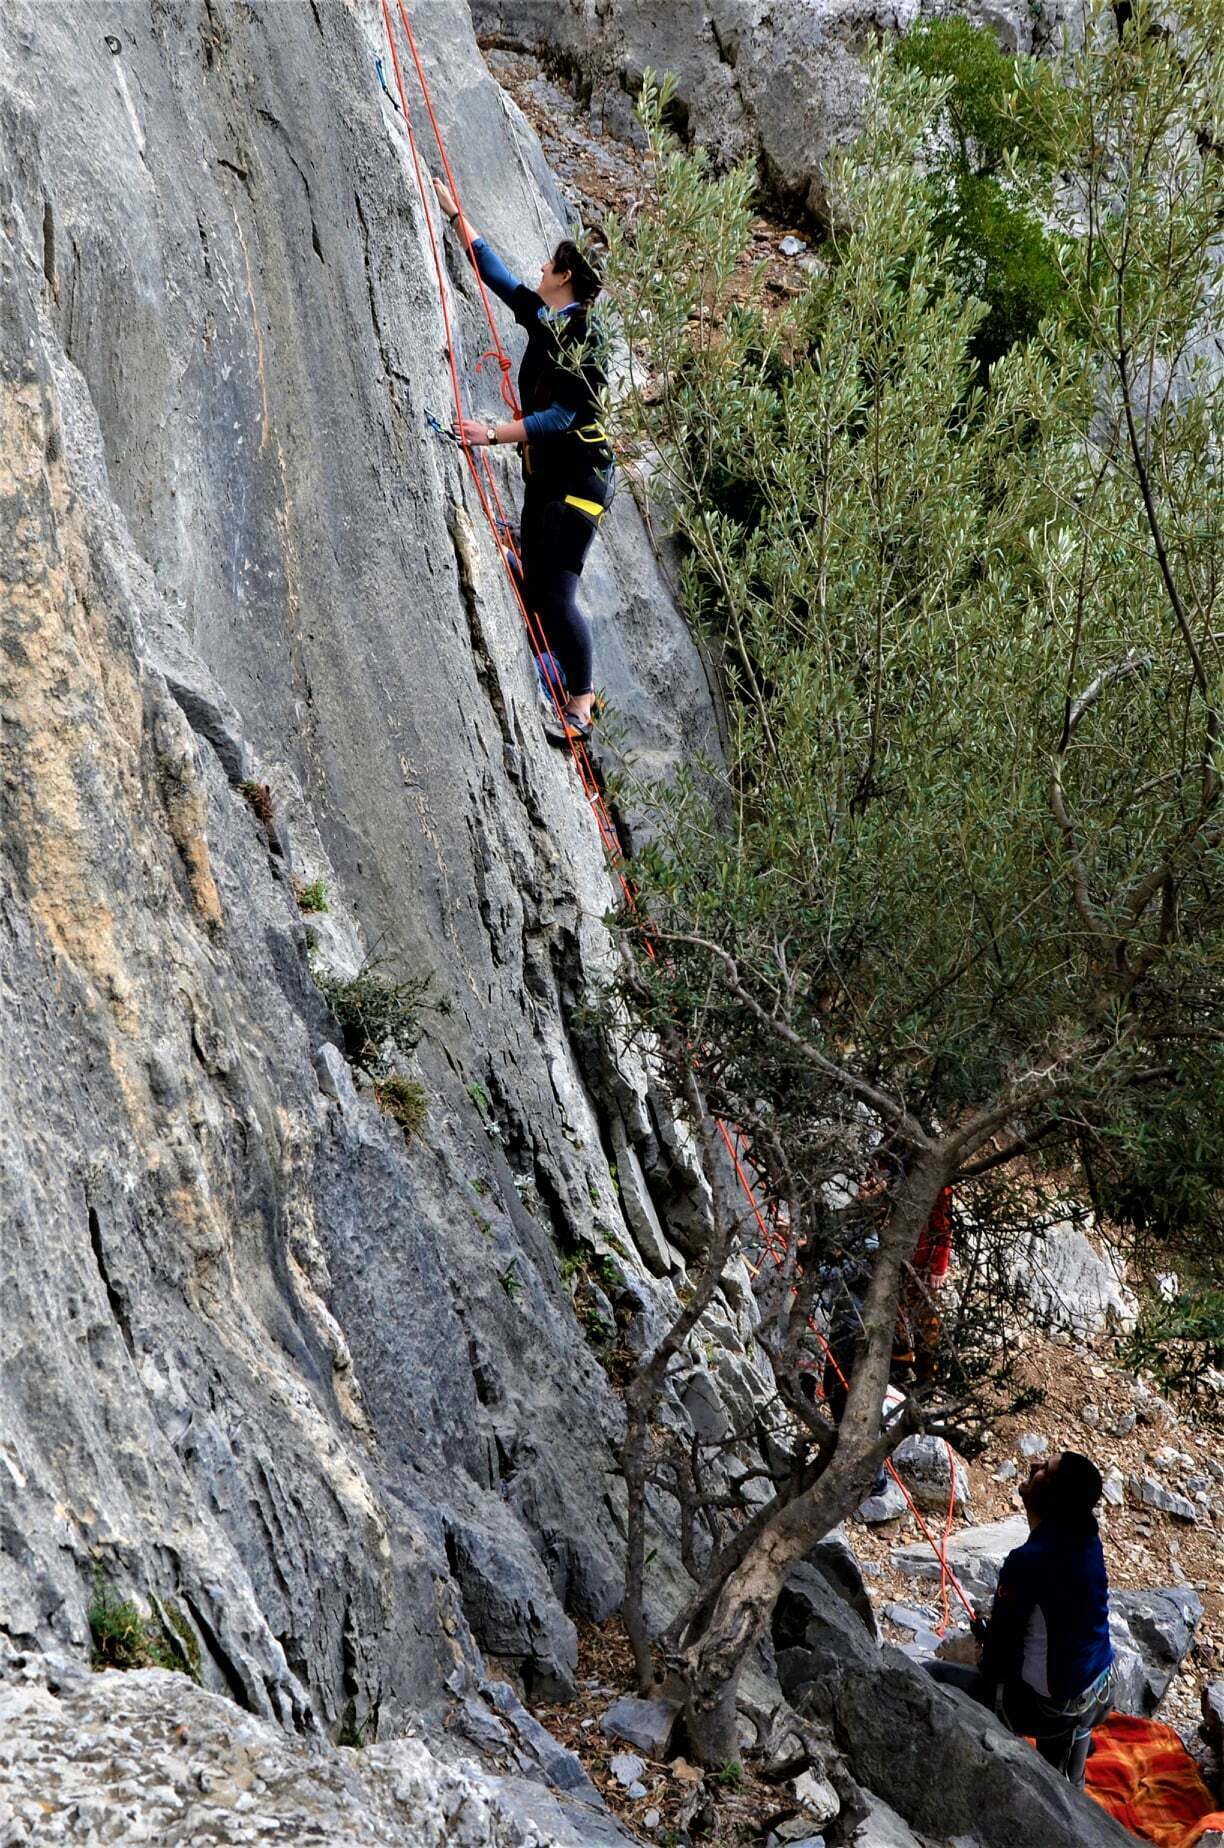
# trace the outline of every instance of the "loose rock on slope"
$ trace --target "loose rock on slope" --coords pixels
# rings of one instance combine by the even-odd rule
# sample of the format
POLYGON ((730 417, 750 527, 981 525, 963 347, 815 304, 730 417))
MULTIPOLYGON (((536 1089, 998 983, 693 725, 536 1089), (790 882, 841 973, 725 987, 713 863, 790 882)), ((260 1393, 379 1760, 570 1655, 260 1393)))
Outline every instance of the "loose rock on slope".
POLYGON ((417 1739, 405 1738, 359 1751, 307 1743, 170 1673, 139 1671, 67 1677, 52 1691, 35 1679, 0 1691, 0 1837, 7 1843, 153 1843, 159 1848, 235 1847, 273 1839, 320 1848, 564 1848, 607 1848, 632 1841, 609 1817, 514 1778, 489 1777, 469 1763, 444 1763, 417 1739))

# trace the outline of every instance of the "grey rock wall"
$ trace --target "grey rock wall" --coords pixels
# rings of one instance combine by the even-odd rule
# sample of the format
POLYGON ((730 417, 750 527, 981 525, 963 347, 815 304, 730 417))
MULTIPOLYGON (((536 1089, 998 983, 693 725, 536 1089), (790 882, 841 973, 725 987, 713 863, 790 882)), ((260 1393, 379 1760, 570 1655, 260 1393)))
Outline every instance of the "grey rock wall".
MULTIPOLYGON (((676 79, 675 126, 725 161, 757 160, 768 183, 788 201, 823 222, 837 215, 826 174, 829 157, 856 134, 866 87, 865 61, 889 33, 908 30, 923 15, 936 16, 950 9, 936 0, 670 0, 663 6, 652 0, 470 0, 478 31, 491 42, 534 51, 578 77, 597 123, 612 134, 632 139, 638 132, 632 105, 646 68, 676 79)), ((1033 51, 1080 27, 1078 0, 1045 0, 1033 6, 1010 0, 968 0, 955 8, 994 30, 1007 51, 1033 51)))
MULTIPOLYGON (((603 916, 616 893, 572 769, 540 739, 533 665, 455 451, 427 433, 425 411, 447 415, 447 367, 422 213, 405 175, 402 127, 374 84, 374 5, 172 0, 72 6, 13 0, 0 17, 0 1180, 0 1625, 19 1645, 85 1651, 93 1574, 187 1625, 209 1686, 294 1726, 395 1731, 412 1714, 540 1771, 551 1748, 489 1671, 555 1693, 572 1684, 576 1616, 604 1617, 617 1602, 619 1519, 611 1471, 620 1410, 558 1276, 558 1250, 588 1239, 636 1291, 667 1305, 671 1283, 651 1282, 609 1176, 607 1150, 629 1147, 642 1191, 700 1210, 704 1181, 631 1059, 614 1067, 569 1027, 573 1004, 610 966, 603 916), (326 880, 331 909, 316 925, 323 961, 350 971, 370 949, 432 980, 439 1000, 414 1068, 430 1099, 426 1130, 410 1145, 349 1078, 312 978, 292 878, 326 880), (266 826, 237 784, 268 784, 276 811, 266 826)), ((634 744, 658 767, 709 733, 703 673, 624 495, 590 586, 601 672, 634 744)), ((485 74, 460 0, 414 7, 472 216, 528 270, 558 233, 554 191, 528 131, 485 74)), ((481 347, 470 278, 446 255, 466 371, 481 347)))

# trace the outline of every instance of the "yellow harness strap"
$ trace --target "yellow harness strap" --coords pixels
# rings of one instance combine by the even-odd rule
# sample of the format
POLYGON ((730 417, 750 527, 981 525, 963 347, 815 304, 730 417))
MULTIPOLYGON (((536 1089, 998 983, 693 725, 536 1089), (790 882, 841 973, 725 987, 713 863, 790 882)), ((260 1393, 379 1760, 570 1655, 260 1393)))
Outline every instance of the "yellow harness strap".
POLYGON ((587 499, 572 495, 566 495, 564 498, 565 504, 575 507, 597 521, 602 517, 606 509, 602 504, 587 499))

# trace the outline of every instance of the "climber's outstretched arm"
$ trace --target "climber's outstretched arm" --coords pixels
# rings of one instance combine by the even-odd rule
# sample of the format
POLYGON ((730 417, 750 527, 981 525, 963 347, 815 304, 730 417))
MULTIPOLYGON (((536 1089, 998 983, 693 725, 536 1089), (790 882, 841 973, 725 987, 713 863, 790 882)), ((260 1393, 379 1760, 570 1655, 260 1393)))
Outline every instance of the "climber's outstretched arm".
POLYGON ((512 309, 516 307, 515 296, 523 287, 520 279, 512 274, 498 256, 483 240, 480 234, 467 218, 458 210, 452 192, 440 181, 435 178, 434 183, 440 208, 451 225, 463 239, 465 247, 470 249, 483 282, 500 299, 512 309))

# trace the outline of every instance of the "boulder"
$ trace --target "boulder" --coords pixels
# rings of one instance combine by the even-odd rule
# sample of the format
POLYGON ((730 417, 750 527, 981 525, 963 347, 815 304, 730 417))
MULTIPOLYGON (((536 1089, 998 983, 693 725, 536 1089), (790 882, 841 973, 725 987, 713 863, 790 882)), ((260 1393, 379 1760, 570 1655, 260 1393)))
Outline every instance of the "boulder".
POLYGON ((360 1751, 293 1734, 176 1674, 155 1669, 81 1676, 55 1693, 38 1681, 0 1689, 0 1724, 6 1743, 0 1762, 0 1827, 5 1841, 25 1841, 29 1832, 23 1817, 38 1816, 31 1838, 42 1842, 207 1843, 234 1848, 260 1841, 349 1844, 356 1848, 502 1848, 614 1848, 632 1841, 601 1804, 558 1795, 522 1777, 485 1775, 469 1762, 442 1762, 416 1737, 368 1744, 360 1751))
POLYGON ((848 1546, 831 1544, 827 1539, 810 1553, 806 1561, 793 1568, 784 1585, 774 1612, 773 1627, 777 1647, 785 1647, 801 1641, 811 1616, 825 1608, 832 1597, 841 1601, 852 1611, 874 1641, 879 1634, 871 1600, 854 1555, 848 1546))
POLYGON ((900 1486, 889 1476, 883 1489, 866 1498, 859 1506, 855 1513, 854 1519, 865 1525, 880 1525, 901 1518, 907 1511, 908 1505, 900 1486))
POLYGON ((682 1707, 680 1702, 658 1699, 643 1699, 624 1695, 612 1704, 600 1719, 601 1730, 608 1736, 626 1741, 652 1759, 662 1760, 667 1757, 673 1731, 682 1707))
POLYGON ((1118 1663, 1118 1687, 1115 1704, 1122 1711, 1149 1717, 1156 1712, 1192 1643, 1202 1612, 1202 1603, 1196 1592, 1186 1587, 1171 1587, 1158 1590, 1123 1590, 1110 1592, 1110 1628, 1118 1663))
POLYGON ((1042 1326, 1084 1340, 1111 1329, 1125 1331, 1134 1325, 1138 1303, 1124 1281, 1124 1266, 1106 1249, 1097 1249, 1079 1224, 1067 1219, 1019 1241, 1009 1262, 1010 1276, 1042 1326))
POLYGON ((1224 1681, 1211 1684, 1201 1691, 1201 1709, 1203 1717, 1203 1732, 1219 1753, 1224 1754, 1224 1681))
MULTIPOLYGON (((971 1599, 989 1599, 997 1583, 999 1569, 1008 1553, 1025 1542, 1029 1535, 1027 1519, 1021 1514, 1000 1521, 958 1531, 947 1541, 945 1552, 948 1562, 971 1599)), ((890 1557, 906 1577, 919 1581, 940 1579, 940 1562, 930 1544, 923 1540, 893 1549, 890 1557)))
POLYGON ((838 1793, 828 1779, 808 1770, 795 1779, 792 1787, 797 1801, 803 1805, 808 1823, 819 1827, 830 1822, 839 1814, 841 1805, 838 1793))
POLYGON ((934 1619, 929 1612, 916 1610, 906 1606, 890 1602, 884 1606, 885 1615, 893 1624, 914 1634, 920 1634, 932 1629, 934 1619))
POLYGON ((954 1499, 956 1509, 963 1510, 970 1496, 968 1468, 943 1439, 925 1435, 912 1435, 904 1439, 893 1454, 893 1465, 909 1493, 922 1511, 946 1514, 950 1499, 954 1499))
POLYGON ((945 1844, 951 1837, 967 1837, 979 1848, 1018 1848, 1021 1843, 1060 1848, 1134 1848, 1133 1839, 1093 1803, 1087 1802, 1022 1742, 1005 1732, 988 1711, 954 1690, 941 1688, 895 1649, 877 1647, 852 1611, 837 1598, 810 1609, 802 1643, 778 1647, 778 1671, 784 1694, 800 1714, 833 1729, 851 1778, 886 1804, 914 1834, 945 1844))
POLYGON ((847 1840, 851 1848, 924 1848, 918 1838, 903 1819, 883 1800, 869 1792, 864 1792, 867 1814, 847 1840))
POLYGON ((1127 1480, 1127 1492, 1131 1501, 1136 1505, 1167 1513, 1192 1524, 1197 1522, 1198 1510, 1190 1499, 1166 1488, 1151 1478, 1131 1476, 1127 1480))
POLYGON ((703 1442, 713 1445, 723 1442, 730 1433, 731 1425, 719 1391, 712 1375, 704 1369, 696 1369, 678 1388, 680 1401, 691 1422, 694 1435, 703 1442))

